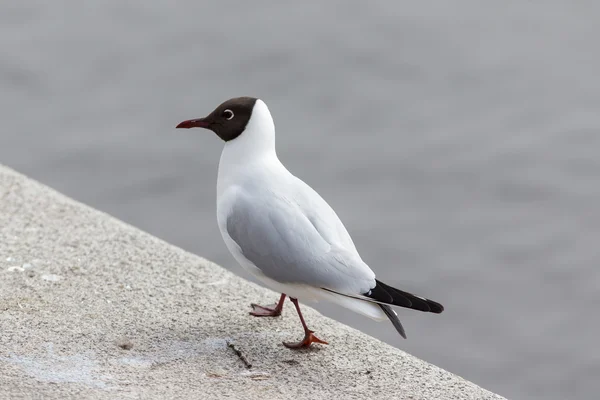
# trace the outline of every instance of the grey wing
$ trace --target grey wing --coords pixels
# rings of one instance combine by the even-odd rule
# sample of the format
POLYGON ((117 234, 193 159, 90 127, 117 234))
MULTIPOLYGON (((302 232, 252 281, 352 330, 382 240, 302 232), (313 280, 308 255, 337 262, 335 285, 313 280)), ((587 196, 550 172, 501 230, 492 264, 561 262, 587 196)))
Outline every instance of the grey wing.
POLYGON ((306 284, 314 287, 325 288, 349 294, 360 294, 368 292, 375 284, 375 275, 365 263, 353 252, 327 242, 295 202, 271 195, 268 200, 240 194, 234 203, 226 221, 227 232, 240 248, 243 255, 268 277, 282 283, 306 284))
POLYGON ((350 236, 342 222, 335 212, 323 198, 313 189, 299 178, 295 177, 299 190, 296 192, 300 201, 299 205, 303 212, 321 235, 324 239, 330 243, 338 243, 346 249, 351 251, 357 253, 356 248, 350 236))

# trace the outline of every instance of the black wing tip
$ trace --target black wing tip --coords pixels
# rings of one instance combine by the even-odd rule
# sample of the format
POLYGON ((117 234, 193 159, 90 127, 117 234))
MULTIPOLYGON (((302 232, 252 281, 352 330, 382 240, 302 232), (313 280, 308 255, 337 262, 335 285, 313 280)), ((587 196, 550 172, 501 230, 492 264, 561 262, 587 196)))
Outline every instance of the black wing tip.
POLYGON ((439 303, 432 300, 413 295, 413 294, 394 288, 376 279, 376 286, 370 292, 364 295, 379 301, 393 305, 404 307, 425 312, 430 312, 438 314, 444 312, 444 307, 439 303))
POLYGON ((444 306, 441 304, 431 300, 427 299, 430 308, 430 312, 438 314, 442 313, 444 310, 444 306))
POLYGON ((379 304, 380 308, 381 308, 388 318, 390 320, 397 331, 404 339, 407 339, 407 337, 404 329, 397 315, 392 309, 391 307, 387 305, 379 304))

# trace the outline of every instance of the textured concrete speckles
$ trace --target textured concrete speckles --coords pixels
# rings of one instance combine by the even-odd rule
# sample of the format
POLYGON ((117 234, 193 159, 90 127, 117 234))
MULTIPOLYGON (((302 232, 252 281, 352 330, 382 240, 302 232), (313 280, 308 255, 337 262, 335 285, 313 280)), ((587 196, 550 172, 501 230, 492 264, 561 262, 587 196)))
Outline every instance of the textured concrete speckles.
POLYGON ((104 214, 77 203, 0 165, 0 398, 29 398, 35 395, 51 398, 245 398, 331 398, 335 396, 347 399, 484 399, 501 398, 460 378, 325 317, 304 306, 309 324, 331 344, 305 351, 290 351, 281 344, 282 340, 298 340, 302 332, 293 308, 288 303, 281 318, 253 318, 248 315, 250 302, 272 302, 278 295, 232 275, 213 263, 179 249, 104 214))
POLYGON ((56 383, 75 383, 84 385, 89 387, 106 388, 106 380, 111 378, 97 373, 98 368, 97 363, 93 357, 88 354, 59 355, 54 352, 52 343, 47 343, 45 350, 33 355, 11 355, 7 357, 0 357, 0 361, 20 367, 26 374, 41 382, 56 383))

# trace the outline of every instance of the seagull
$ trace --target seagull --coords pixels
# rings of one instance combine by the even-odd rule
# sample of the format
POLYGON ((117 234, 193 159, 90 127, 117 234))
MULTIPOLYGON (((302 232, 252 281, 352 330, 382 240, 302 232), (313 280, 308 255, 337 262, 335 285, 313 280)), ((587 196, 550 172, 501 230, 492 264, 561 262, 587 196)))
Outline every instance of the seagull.
POLYGON ((217 218, 219 230, 228 249, 239 264, 270 288, 281 294, 278 303, 270 306, 252 305, 251 315, 258 317, 275 317, 280 315, 287 295, 295 307, 304 330, 304 339, 296 343, 282 342, 287 348, 305 348, 314 343, 329 344, 316 336, 308 327, 301 312, 298 301, 330 301, 377 321, 389 319, 399 334, 406 339, 405 331, 396 313, 390 306, 398 306, 425 312, 440 313, 445 309, 440 303, 392 287, 378 280, 375 274, 360 256, 350 235, 336 213, 320 195, 302 180, 292 174, 281 162, 276 154, 274 122, 268 107, 262 100, 252 97, 236 97, 223 102, 206 117, 182 121, 176 128, 204 128, 212 131, 225 142, 218 168, 217 191, 217 218))

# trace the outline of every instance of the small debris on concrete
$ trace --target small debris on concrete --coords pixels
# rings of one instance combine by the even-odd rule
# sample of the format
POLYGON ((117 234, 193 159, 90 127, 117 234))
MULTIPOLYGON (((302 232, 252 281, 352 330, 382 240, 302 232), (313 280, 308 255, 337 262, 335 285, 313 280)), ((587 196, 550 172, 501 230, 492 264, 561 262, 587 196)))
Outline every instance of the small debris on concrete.
POLYGON ((266 380, 270 378, 271 376, 269 373, 261 371, 249 371, 241 374, 241 375, 249 378, 256 381, 266 380))
POLYGON ((291 359, 289 360, 283 360, 282 362, 287 364, 290 365, 299 365, 300 363, 296 360, 291 359))
POLYGON ((238 357, 244 364, 248 369, 252 368, 252 365, 238 348, 232 343, 228 341, 227 342, 227 346, 233 350, 238 357))
POLYGON ((127 338, 120 338, 117 342, 118 347, 119 347, 124 350, 131 350, 133 347, 133 343, 127 338))
POLYGON ((209 377, 214 378, 220 378, 226 375, 227 373, 227 372, 223 370, 218 369, 216 370, 212 370, 206 371, 206 375, 209 377))

